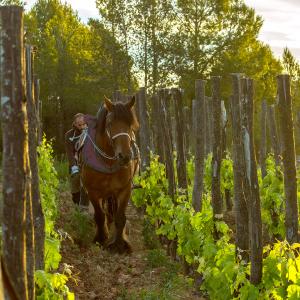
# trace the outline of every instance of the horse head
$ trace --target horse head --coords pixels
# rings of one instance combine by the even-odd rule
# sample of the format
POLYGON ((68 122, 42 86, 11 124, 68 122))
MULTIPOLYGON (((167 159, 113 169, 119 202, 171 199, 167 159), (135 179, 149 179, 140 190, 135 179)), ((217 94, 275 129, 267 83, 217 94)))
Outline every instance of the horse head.
POLYGON ((123 166, 127 165, 130 161, 132 157, 131 143, 134 138, 134 133, 138 128, 139 125, 133 108, 135 103, 135 98, 134 96, 126 103, 118 102, 114 103, 109 99, 105 97, 104 104, 98 115, 98 127, 102 134, 107 137, 112 148, 113 148, 114 154, 120 165, 123 166))

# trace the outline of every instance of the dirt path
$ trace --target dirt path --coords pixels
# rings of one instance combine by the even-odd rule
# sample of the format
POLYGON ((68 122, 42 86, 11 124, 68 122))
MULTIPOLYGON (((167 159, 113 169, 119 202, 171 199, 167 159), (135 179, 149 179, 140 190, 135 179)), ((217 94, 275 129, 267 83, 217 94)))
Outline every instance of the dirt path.
POLYGON ((59 218, 58 227, 68 233, 69 237, 62 244, 61 252, 63 257, 62 264, 66 264, 71 265, 74 280, 70 281, 69 287, 75 294, 77 299, 87 300, 89 299, 108 300, 135 299, 139 300, 144 299, 205 299, 193 292, 192 282, 182 275, 179 264, 173 262, 167 257, 163 249, 156 249, 150 250, 145 248, 143 240, 143 220, 132 205, 128 206, 127 217, 129 221, 129 237, 133 247, 133 253, 129 256, 121 255, 113 255, 93 244, 92 240, 95 228, 92 218, 82 214, 74 208, 69 192, 61 192, 61 214, 59 218))

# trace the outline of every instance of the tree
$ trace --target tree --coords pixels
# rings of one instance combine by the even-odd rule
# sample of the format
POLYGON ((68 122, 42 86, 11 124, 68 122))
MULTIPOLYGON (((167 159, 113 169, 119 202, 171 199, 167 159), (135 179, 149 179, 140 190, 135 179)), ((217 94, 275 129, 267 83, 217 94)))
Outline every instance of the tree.
POLYGON ((288 48, 285 48, 283 53, 282 60, 283 69, 290 75, 291 92, 291 96, 293 101, 293 105, 294 119, 297 126, 297 130, 298 134, 295 135, 296 144, 296 148, 299 149, 300 142, 299 138, 300 122, 300 87, 299 89, 300 83, 300 65, 291 52, 288 48))
POLYGON ((20 0, 0 0, 0 6, 13 5, 24 6, 25 4, 25 2, 20 0))
POLYGON ((239 46, 245 39, 250 42, 256 39, 257 34, 262 24, 261 18, 255 16, 254 10, 248 8, 243 1, 237 0, 209 1, 197 0, 195 1, 178 1, 178 30, 175 34, 174 43, 174 48, 182 48, 177 50, 179 55, 174 60, 175 64, 173 66, 175 73, 180 79, 180 83, 186 89, 190 91, 191 78, 202 78, 210 74, 215 66, 220 64, 223 58, 225 53, 232 49, 239 49, 239 46))
MULTIPOLYGON (((130 32, 132 28, 132 18, 130 17, 130 13, 133 8, 133 1, 115 0, 106 1, 102 0, 96 0, 96 5, 99 10, 100 15, 104 21, 105 27, 110 33, 114 41, 118 41, 123 48, 126 54, 123 58, 126 60, 121 64, 126 66, 126 71, 125 75, 127 79, 127 90, 132 93, 132 79, 131 72, 132 62, 129 55, 129 48, 130 32)), ((114 78, 118 78, 118 66, 119 66, 117 62, 118 58, 119 45, 115 42, 116 43, 110 43, 112 56, 112 73, 114 78)), ((119 89, 119 81, 115 79, 114 86, 115 90, 119 89)))
POLYGON ((110 95, 114 89, 114 85, 117 80, 120 87, 124 87, 128 82, 123 72, 131 72, 130 67, 124 67, 124 61, 126 66, 132 64, 130 58, 125 55, 123 49, 108 30, 98 21, 91 20, 88 26, 83 24, 77 15, 68 4, 62 4, 60 0, 38 0, 29 13, 26 19, 27 35, 27 41, 37 47, 37 56, 35 69, 40 79, 41 85, 41 98, 43 102, 43 122, 45 131, 49 137, 56 137, 55 148, 61 152, 64 151, 64 133, 71 125, 73 115, 78 112, 95 114, 105 94, 110 95), (111 51, 112 47, 116 49, 116 57, 113 62, 111 51))

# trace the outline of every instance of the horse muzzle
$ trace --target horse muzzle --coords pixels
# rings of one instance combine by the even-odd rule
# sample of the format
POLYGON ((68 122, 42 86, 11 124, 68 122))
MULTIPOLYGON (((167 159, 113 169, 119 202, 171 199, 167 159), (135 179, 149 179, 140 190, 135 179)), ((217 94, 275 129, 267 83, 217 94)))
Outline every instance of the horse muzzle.
POLYGON ((125 156, 121 154, 119 154, 118 157, 118 161, 120 166, 127 166, 129 164, 131 157, 128 155, 125 156))

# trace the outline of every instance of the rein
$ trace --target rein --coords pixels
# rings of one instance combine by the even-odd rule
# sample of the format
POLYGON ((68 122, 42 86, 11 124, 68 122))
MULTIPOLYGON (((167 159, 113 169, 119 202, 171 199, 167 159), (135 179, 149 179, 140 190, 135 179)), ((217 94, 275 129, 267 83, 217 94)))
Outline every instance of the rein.
MULTIPOLYGON (((87 137, 88 137, 92 144, 96 152, 102 156, 103 157, 109 160, 117 160, 118 157, 116 156, 111 156, 106 153, 106 152, 96 145, 96 144, 93 140, 91 136, 89 135, 87 131, 85 133, 87 137)), ((127 136, 131 142, 132 140, 129 134, 127 133, 119 133, 111 137, 110 136, 110 135, 107 130, 107 134, 110 140, 113 140, 117 138, 118 137, 123 136, 127 136)))

